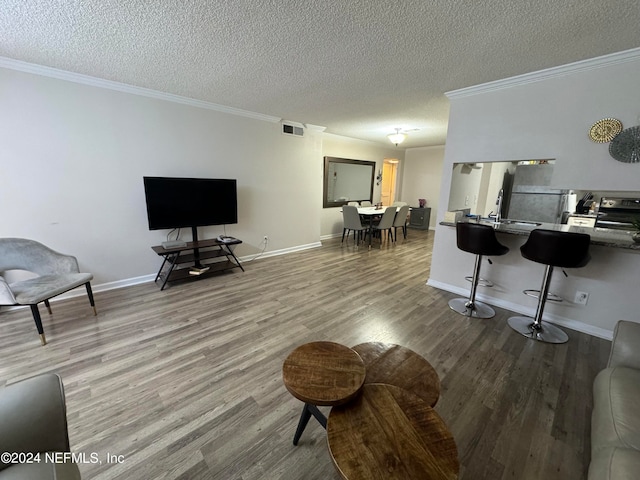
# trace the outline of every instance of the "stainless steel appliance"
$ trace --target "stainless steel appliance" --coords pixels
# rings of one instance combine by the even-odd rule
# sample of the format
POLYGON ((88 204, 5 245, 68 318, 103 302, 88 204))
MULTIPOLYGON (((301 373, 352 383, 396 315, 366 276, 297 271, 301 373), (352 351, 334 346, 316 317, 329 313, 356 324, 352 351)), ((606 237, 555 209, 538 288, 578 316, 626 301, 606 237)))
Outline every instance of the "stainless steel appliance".
POLYGON ((517 220, 523 220, 550 223, 561 223, 563 213, 569 209, 569 190, 550 188, 550 184, 554 165, 550 163, 543 163, 539 164, 530 164, 518 165, 515 171, 512 190, 509 200, 507 218, 517 220))
POLYGON ((632 224, 634 218, 640 220, 640 198, 629 198, 607 197, 602 197, 600 202, 595 227, 607 228, 619 230, 635 230, 632 224))

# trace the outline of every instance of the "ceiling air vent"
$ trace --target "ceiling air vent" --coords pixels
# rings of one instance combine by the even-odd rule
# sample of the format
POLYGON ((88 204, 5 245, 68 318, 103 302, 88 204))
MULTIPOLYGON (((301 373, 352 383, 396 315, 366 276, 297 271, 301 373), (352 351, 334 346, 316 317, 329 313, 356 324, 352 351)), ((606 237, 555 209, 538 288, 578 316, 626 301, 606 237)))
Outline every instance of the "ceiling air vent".
POLYGON ((282 121, 282 133, 288 135, 296 136, 301 137, 304 135, 304 126, 300 123, 289 121, 282 121))

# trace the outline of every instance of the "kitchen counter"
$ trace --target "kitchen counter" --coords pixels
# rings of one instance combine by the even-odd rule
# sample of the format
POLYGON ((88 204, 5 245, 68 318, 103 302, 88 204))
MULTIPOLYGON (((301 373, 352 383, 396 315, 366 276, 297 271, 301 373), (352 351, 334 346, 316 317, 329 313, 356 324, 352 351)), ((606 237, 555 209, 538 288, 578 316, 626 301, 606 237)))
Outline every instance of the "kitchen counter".
MULTIPOLYGON (((640 243, 633 242, 632 235, 633 232, 595 227, 595 228, 588 227, 572 226, 561 224, 525 222, 511 221, 513 223, 506 223, 508 220, 497 223, 490 219, 481 219, 479 223, 493 226, 496 232, 524 236, 528 236, 533 229, 544 229, 558 231, 590 234, 591 238, 591 244, 596 245, 640 251, 640 243)), ((441 225, 456 227, 454 222, 440 222, 441 225)), ((468 221, 476 221, 475 219, 469 218, 468 221)))

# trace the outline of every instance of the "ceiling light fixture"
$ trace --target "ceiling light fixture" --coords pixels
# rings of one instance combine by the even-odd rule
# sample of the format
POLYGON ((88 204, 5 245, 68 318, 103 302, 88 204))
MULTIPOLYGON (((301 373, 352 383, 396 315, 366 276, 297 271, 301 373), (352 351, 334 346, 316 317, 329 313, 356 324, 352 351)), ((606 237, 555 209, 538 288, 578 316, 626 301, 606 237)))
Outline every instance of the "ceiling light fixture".
POLYGON ((406 139, 407 135, 406 133, 401 133, 400 128, 396 128, 396 133, 391 134, 387 135, 388 139, 397 146, 401 143, 406 139))

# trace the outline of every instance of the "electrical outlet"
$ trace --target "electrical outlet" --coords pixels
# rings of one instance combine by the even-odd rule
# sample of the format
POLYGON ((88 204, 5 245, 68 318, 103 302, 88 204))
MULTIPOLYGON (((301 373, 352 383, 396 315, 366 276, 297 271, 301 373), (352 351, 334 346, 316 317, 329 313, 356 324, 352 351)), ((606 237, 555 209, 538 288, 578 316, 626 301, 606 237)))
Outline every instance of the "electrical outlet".
POLYGON ((588 300, 589 294, 590 293, 579 291, 577 291, 575 295, 574 302, 575 303, 581 305, 586 305, 588 300))

